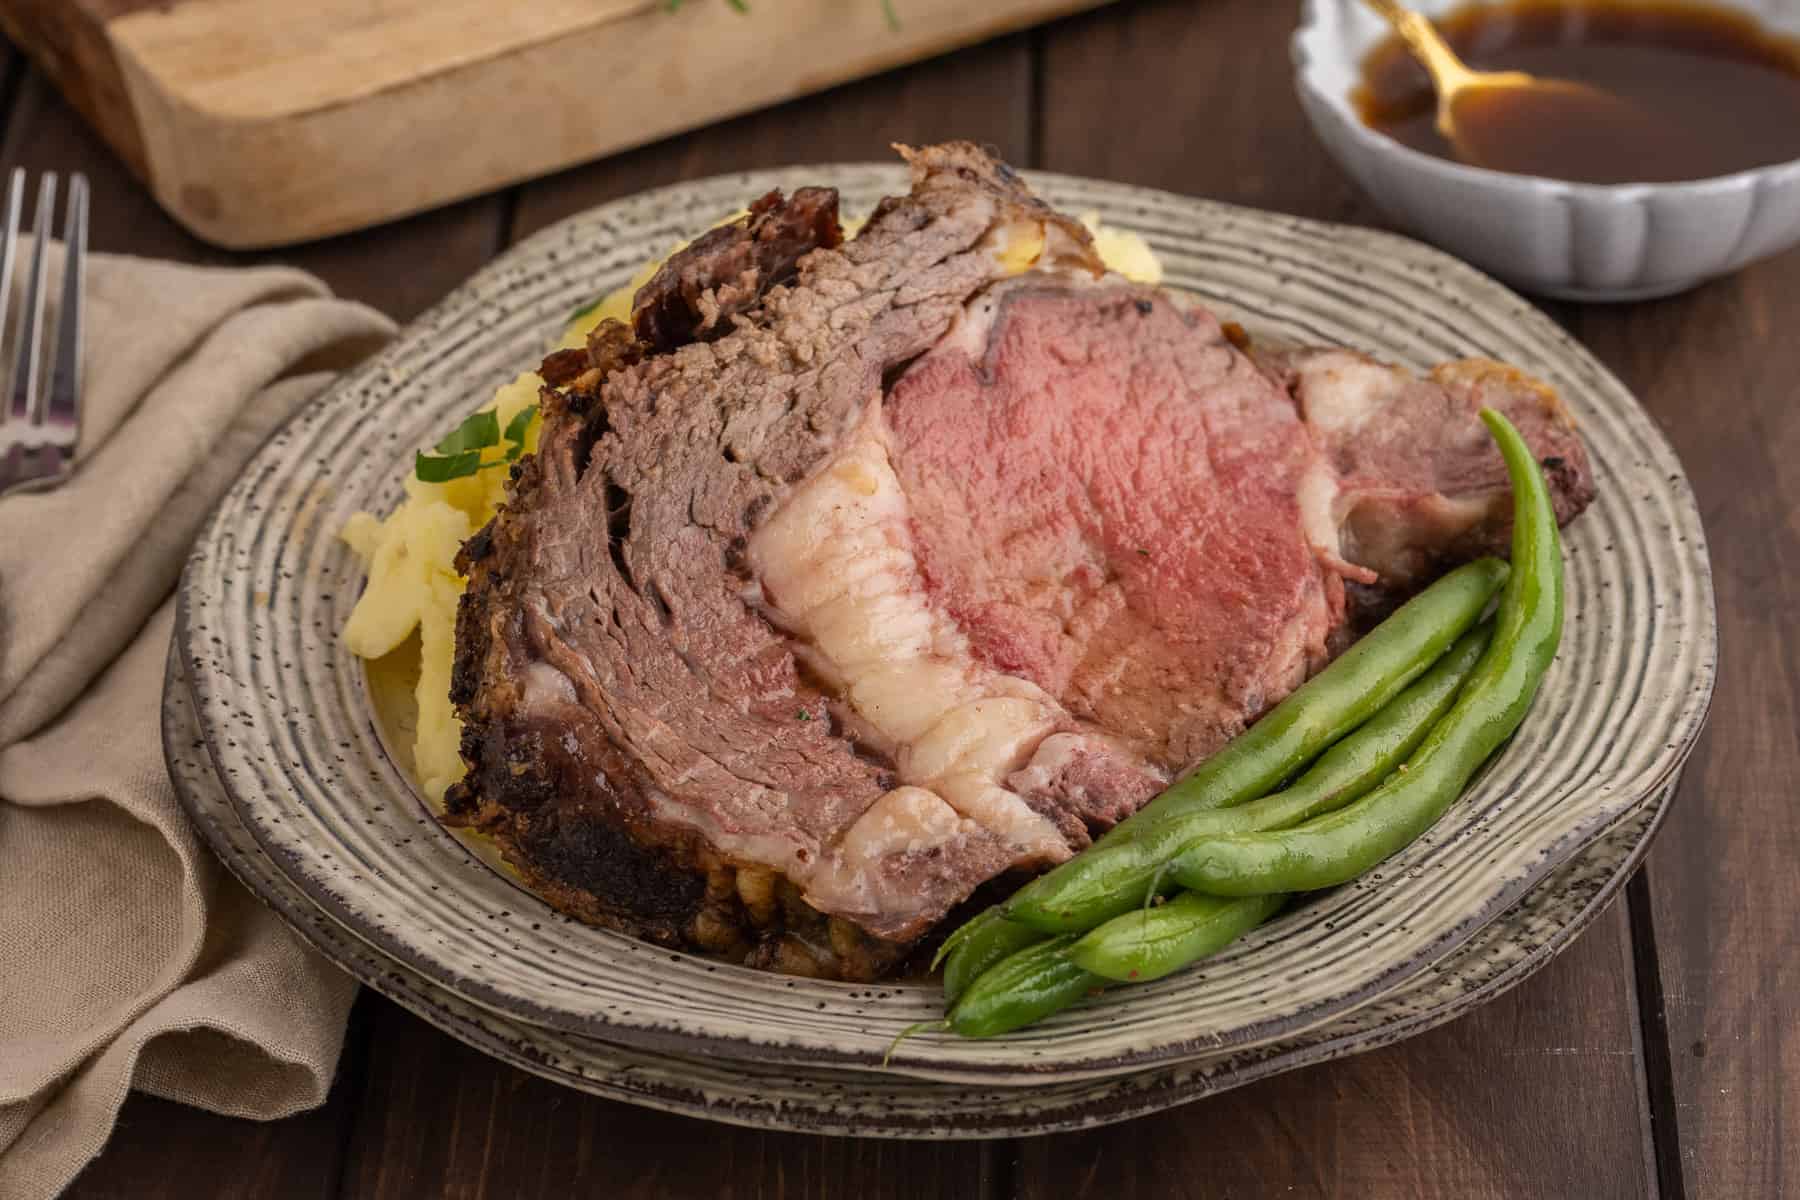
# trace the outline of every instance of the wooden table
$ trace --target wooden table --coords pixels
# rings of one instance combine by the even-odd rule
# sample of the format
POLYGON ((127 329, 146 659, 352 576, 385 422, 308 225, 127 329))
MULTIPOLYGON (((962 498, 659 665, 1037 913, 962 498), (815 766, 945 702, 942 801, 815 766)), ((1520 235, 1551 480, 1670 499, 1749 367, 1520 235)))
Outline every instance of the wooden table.
MULTIPOLYGON (((1800 899, 1800 653, 1785 637, 1800 606, 1800 468, 1800 375, 1800 253, 1791 253, 1677 299, 1624 307, 1551 306, 1549 310, 1632 386, 1673 440, 1697 489, 1712 546, 1723 635, 1723 671, 1711 721, 1653 853, 1620 902, 1541 974, 1471 1016, 1395 1047, 1278 1077, 1208 1101, 1093 1133, 1008 1142, 920 1144, 766 1134, 662 1115, 568 1091, 492 1061, 367 991, 357 1005, 336 1085, 322 1110, 263 1126, 137 1096, 126 1105, 111 1145, 70 1193, 81 1197, 546 1197, 1233 1196, 1771 1197, 1800 1194, 1800 1154, 1783 1145, 1800 1129, 1800 939, 1793 912, 1800 899)), ((1298 5, 1267 0, 1136 0, 401 223, 279 254, 402 320, 420 311, 509 243, 560 217, 653 184, 784 162, 881 159, 889 142, 964 137, 996 143, 1014 163, 1117 179, 1337 221, 1383 223, 1312 139, 1292 94, 1286 42, 1298 5)), ((200 262, 239 261, 193 241, 166 218, 37 74, 9 52, 0 76, 5 166, 85 170, 95 182, 95 247, 200 262)))

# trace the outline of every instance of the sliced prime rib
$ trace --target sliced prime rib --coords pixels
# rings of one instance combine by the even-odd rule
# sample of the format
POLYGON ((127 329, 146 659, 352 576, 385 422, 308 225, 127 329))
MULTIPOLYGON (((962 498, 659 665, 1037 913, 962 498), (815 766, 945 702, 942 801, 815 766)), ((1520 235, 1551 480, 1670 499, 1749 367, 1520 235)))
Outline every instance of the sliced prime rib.
POLYGON ((506 508, 466 546, 454 687, 470 774, 448 796, 448 819, 490 832, 534 888, 582 920, 783 970, 855 979, 875 978, 982 883, 1065 859, 1247 725, 1342 647, 1357 608, 1378 609, 1456 559, 1504 546, 1509 498, 1503 467, 1474 413, 1485 403, 1507 411, 1547 466, 1565 519, 1592 497, 1588 459, 1565 411, 1548 389, 1498 363, 1458 362, 1421 378, 1342 350, 1264 350, 1186 299, 1106 275, 1083 228, 1047 209, 1002 162, 955 142, 909 152, 914 188, 883 203, 857 237, 842 242, 828 192, 765 197, 748 216, 678 254, 636 298, 634 326, 603 325, 584 354, 547 361, 541 449, 517 468, 506 508))

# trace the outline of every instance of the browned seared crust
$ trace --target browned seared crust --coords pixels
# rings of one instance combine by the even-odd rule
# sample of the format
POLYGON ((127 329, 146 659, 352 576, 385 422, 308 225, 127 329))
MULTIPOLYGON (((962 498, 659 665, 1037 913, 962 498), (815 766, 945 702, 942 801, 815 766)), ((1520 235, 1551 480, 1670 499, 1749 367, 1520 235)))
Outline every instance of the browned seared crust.
POLYGON ((715 228, 666 262, 634 298, 633 323, 637 336, 652 352, 663 352, 691 342, 711 340, 731 330, 730 316, 750 310, 769 288, 790 281, 802 256, 815 249, 835 247, 842 242, 837 193, 831 188, 803 187, 787 202, 774 190, 751 204, 747 219, 715 228))

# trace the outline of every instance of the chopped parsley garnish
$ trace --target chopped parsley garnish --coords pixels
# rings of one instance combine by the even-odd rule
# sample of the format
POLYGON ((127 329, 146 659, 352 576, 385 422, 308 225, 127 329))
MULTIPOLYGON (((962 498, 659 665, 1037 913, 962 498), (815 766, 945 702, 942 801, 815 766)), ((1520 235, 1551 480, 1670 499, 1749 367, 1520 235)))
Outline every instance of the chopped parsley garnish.
POLYGON ((455 430, 440 441, 435 448, 439 454, 452 455, 497 444, 500 434, 497 415, 493 410, 482 410, 471 415, 455 430))
POLYGON ((473 414, 435 445, 435 454, 417 453, 415 457, 415 475, 422 482, 441 483, 475 474, 482 470, 516 460, 522 452, 527 431, 538 410, 536 405, 528 405, 517 413, 507 425, 503 436, 495 410, 487 409, 473 414), (503 437, 508 444, 503 458, 489 462, 482 462, 482 450, 500 445, 503 437))
POLYGON ((475 474, 481 467, 479 449, 447 456, 426 455, 422 452, 417 453, 415 459, 415 475, 421 482, 442 483, 460 477, 475 474))

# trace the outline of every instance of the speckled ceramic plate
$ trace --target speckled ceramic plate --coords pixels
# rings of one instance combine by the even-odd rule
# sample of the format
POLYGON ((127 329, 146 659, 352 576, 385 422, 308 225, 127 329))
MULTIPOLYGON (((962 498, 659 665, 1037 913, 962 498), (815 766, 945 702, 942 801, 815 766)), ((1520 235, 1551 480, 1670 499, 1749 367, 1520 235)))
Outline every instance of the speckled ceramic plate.
POLYGON ((1548 962, 1615 897, 1648 847, 1650 835, 1666 813, 1674 781, 1631 811, 1620 825, 1547 877, 1520 902, 1430 969, 1361 1009, 1301 1035, 1250 1050, 1093 1080, 1044 1081, 1029 1089, 937 1082, 847 1068, 787 1067, 713 1057, 690 1057, 617 1045, 518 1022, 467 1002, 347 932, 282 874, 247 833, 212 768, 179 660, 172 653, 165 687, 163 726, 166 756, 182 802, 229 869, 328 957, 434 1026, 514 1066, 584 1091, 660 1110, 763 1128, 858 1136, 944 1138, 1022 1136, 1095 1126, 1149 1113, 1224 1091, 1282 1071, 1373 1049, 1432 1028, 1505 991, 1548 962))
MULTIPOLYGON (((573 307, 622 282, 640 263, 769 187, 835 183, 853 212, 904 184, 895 168, 827 167, 723 177, 648 193, 572 218, 509 251, 294 420, 259 453, 200 537, 182 583, 179 643, 208 749, 244 826, 287 878, 348 931, 463 1000, 520 1022, 676 1054, 712 1054, 786 1064, 874 1067, 902 1027, 940 1014, 937 990, 923 986, 865 987, 782 978, 665 950, 561 919, 428 819, 405 773, 384 752, 369 710, 362 668, 336 638, 362 584, 361 567, 334 535, 353 511, 392 508, 415 447, 434 440, 538 354, 573 307)), ((1144 233, 1165 262, 1169 283, 1203 297, 1260 334, 1356 346, 1413 366, 1475 352, 1514 362, 1555 384, 1584 426, 1600 497, 1568 533, 1569 611, 1563 650, 1522 730, 1476 785, 1425 838, 1370 876, 1281 917, 1196 969, 1075 1009, 1018 1036, 979 1043, 931 1034, 906 1041, 892 1067, 915 1076, 1013 1085, 1096 1077, 1281 1042, 1375 1001, 1455 950, 1658 792, 1682 762, 1702 724, 1713 681, 1717 632, 1704 541, 1691 493, 1665 440, 1618 382, 1543 315, 1476 271, 1411 241, 1110 184, 1048 176, 1033 180, 1053 203, 1144 233)))

